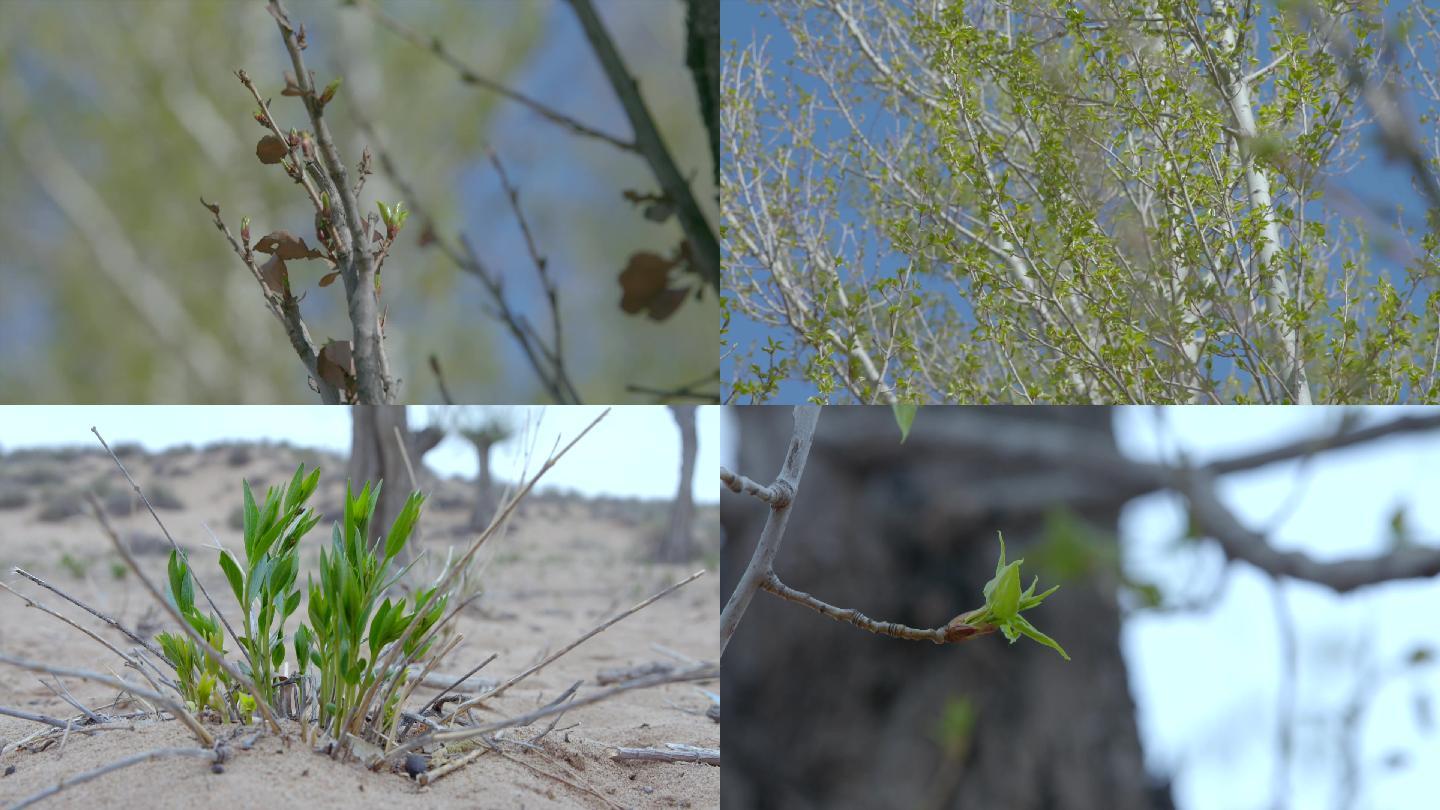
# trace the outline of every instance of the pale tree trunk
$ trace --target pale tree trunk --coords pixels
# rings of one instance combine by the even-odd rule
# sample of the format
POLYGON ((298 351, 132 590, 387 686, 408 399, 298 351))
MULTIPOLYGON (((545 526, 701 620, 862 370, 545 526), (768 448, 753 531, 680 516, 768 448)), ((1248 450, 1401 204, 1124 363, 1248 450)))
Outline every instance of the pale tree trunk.
MULTIPOLYGON (((1168 791, 1152 789, 1145 771, 1121 647, 1115 576, 1060 580, 1061 590, 1033 612, 1034 623, 1067 647, 1071 662, 1027 640, 1010 646, 997 634, 952 647, 877 637, 761 592, 725 652, 723 691, 727 729, 722 806, 784 808, 1006 808, 1010 810, 1154 810, 1168 806, 1168 791), (937 742, 946 706, 969 703, 975 721, 963 744, 949 747, 937 742)), ((1108 411, 1100 409, 922 409, 903 446, 889 408, 828 408, 823 411, 775 569, 786 584, 881 620, 933 628, 982 603, 982 587, 993 574, 1001 529, 1013 560, 1036 548, 1045 508, 1064 505, 1102 529, 1114 529, 1122 500, 1107 483, 1008 454, 957 454, 939 446, 945 420, 963 411, 1028 431, 1034 422, 1075 423, 1112 443, 1108 411)), ((791 430, 789 408, 738 408, 738 472, 768 483, 779 469, 791 430)), ((731 592, 769 513, 754 498, 723 494, 722 595, 731 592)))
POLYGON ((480 435, 467 437, 474 447, 477 455, 478 469, 476 484, 476 499, 470 520, 470 528, 477 530, 486 528, 498 508, 498 502, 494 489, 491 472, 490 457, 494 445, 506 439, 480 435))
MULTIPOLYGON (((406 441, 406 450, 418 477, 421 473, 421 457, 444 437, 443 431, 430 427, 417 434, 410 433, 405 405, 353 405, 352 410, 352 447, 347 476, 357 492, 365 483, 383 481, 381 496, 371 526, 371 536, 367 540, 372 544, 387 532, 408 496, 421 482, 411 482, 399 441, 406 441)), ((420 535, 420 524, 416 524, 407 549, 413 548, 420 535)), ((411 555, 408 551, 401 554, 407 562, 411 555)))
POLYGON ((692 529, 694 512, 692 492, 695 462, 698 446, 695 405, 669 405, 680 432, 681 442, 680 478, 676 496, 673 503, 667 530, 657 550, 656 557, 658 562, 683 563, 693 559, 696 553, 695 542, 692 529))

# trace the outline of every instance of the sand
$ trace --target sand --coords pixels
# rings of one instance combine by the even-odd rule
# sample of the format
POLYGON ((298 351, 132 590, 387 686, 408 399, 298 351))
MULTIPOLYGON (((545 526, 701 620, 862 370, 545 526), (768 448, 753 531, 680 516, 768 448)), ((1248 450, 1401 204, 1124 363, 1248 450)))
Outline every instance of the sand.
MULTIPOLYGON (((47 807, 370 807, 409 806, 486 808, 718 807, 721 770, 701 764, 615 762, 615 748, 685 744, 719 749, 720 725, 704 716, 718 681, 633 691, 570 713, 535 747, 511 743, 425 788, 393 770, 375 772, 316 753, 298 740, 265 735, 214 773, 206 760, 179 758, 142 763, 66 789, 42 803, 47 807)), ((519 672, 597 623, 703 566, 661 566, 644 561, 648 542, 662 527, 667 504, 584 500, 552 494, 530 500, 507 535, 488 548, 483 597, 458 620, 465 639, 438 669, 461 674, 493 652, 500 656, 481 673, 498 679, 519 672)), ((132 574, 120 574, 117 556, 90 516, 63 516, 65 495, 108 486, 115 509, 123 511, 126 487, 109 458, 93 453, 27 454, 0 456, 0 580, 91 629, 123 650, 133 646, 121 635, 11 572, 17 565, 145 633, 166 630, 167 623, 132 574)), ((159 513, 174 537, 194 554, 203 580, 224 610, 238 613, 217 569, 204 523, 232 550, 241 547, 240 531, 229 524, 239 500, 239 478, 272 485, 288 477, 301 457, 323 466, 322 485, 312 504, 335 513, 341 498, 344 460, 290 447, 227 446, 147 456, 134 450, 123 455, 126 464, 149 494, 171 494, 180 506, 159 513)), ((655 645, 707 662, 719 658, 715 619, 719 585, 714 566, 718 519, 711 508, 700 510, 698 525, 711 569, 705 576, 586 642, 494 702, 499 713, 515 716, 544 704, 581 679, 581 696, 595 690, 599 671, 674 659, 655 645)), ((179 722, 140 720, 133 728, 70 736, 38 752, 9 749, 0 760, 0 801, 6 805, 77 773, 150 749, 197 745, 179 722)), ((0 592, 0 652, 55 665, 126 674, 115 656, 86 636, 0 592)), ((434 481, 423 527, 423 546, 443 559, 445 548, 468 540, 453 532, 467 521, 471 483, 434 481)), ((67 719, 78 714, 27 671, 0 665, 0 705, 67 719)), ((151 516, 142 510, 113 518, 150 576, 161 582, 167 548, 151 516)), ((116 699, 115 689, 67 677, 63 685, 92 710, 116 699)), ((0 716, 0 739, 11 743, 42 728, 33 722, 0 716)), ((301 580, 330 531, 328 519, 305 539, 301 580)), ((509 734, 522 742, 540 734, 545 722, 509 734)), ((216 735, 231 735, 239 726, 210 724, 216 735)), ((255 730, 248 726, 235 745, 255 730)))

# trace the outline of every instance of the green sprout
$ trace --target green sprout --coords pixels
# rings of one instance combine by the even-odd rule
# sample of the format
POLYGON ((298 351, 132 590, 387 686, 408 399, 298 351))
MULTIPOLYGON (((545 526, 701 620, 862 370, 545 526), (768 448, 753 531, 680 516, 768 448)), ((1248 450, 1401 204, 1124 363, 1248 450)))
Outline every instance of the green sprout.
MULTIPOLYGON (((306 722, 318 718, 319 728, 342 742, 354 736, 374 741, 395 738, 402 700, 414 689, 407 685, 409 666, 428 652, 451 594, 430 586, 398 600, 385 595, 409 570, 396 562, 415 529, 425 497, 418 491, 410 494, 383 540, 372 535, 372 524, 382 485, 366 483, 358 493, 347 486, 343 520, 334 524, 330 549, 321 549, 319 577, 309 576, 307 619, 287 638, 285 622, 299 608, 302 594, 297 584, 300 541, 321 519, 305 505, 318 486, 319 469, 307 472, 302 463, 286 486, 269 489, 263 502, 258 504, 247 482, 243 484, 243 558, 222 548, 218 563, 241 609, 244 623, 234 630, 244 659, 237 666, 255 682, 260 700, 273 709, 306 722), (289 648, 295 651, 299 677, 278 677, 289 648)), ((176 666, 180 694, 194 708, 250 722, 257 707, 256 699, 242 692, 215 659, 187 635, 163 632, 156 637, 164 654, 176 666)), ((178 553, 170 554, 168 596, 186 622, 223 657, 225 652, 220 620, 195 608, 195 585, 187 560, 178 553)))
POLYGON ((998 533, 1001 547, 995 575, 984 587, 985 605, 960 617, 960 621, 969 626, 988 629, 998 628, 1012 644, 1022 635, 1053 649, 1067 661, 1071 658, 1057 642, 1036 628, 1020 614, 1039 605, 1060 586, 1055 586, 1037 596, 1034 592, 1038 582, 1037 576, 1027 590, 1021 591, 1019 568, 1024 559, 1018 559, 1007 564, 1003 534, 998 533))
POLYGON ((248 483, 244 483, 243 529, 245 561, 244 567, 229 550, 221 550, 219 564, 243 613, 244 630, 239 641, 246 659, 240 666, 255 682, 267 703, 273 703, 272 673, 284 662, 284 622, 298 607, 301 595, 296 583, 298 571, 298 548, 301 538, 317 524, 320 516, 307 508, 306 502, 318 485, 319 469, 314 470, 307 477, 302 463, 287 486, 268 489, 263 508, 258 506, 248 483))
POLYGON ((389 725, 394 718, 396 690, 405 683, 405 666, 381 672, 375 669, 386 648, 401 639, 413 621, 420 623, 402 644, 405 662, 424 655, 430 646, 427 631, 439 620, 449 594, 435 598, 435 588, 417 590, 407 611, 405 597, 395 601, 380 598, 405 572, 409 566, 391 574, 392 565, 410 537, 424 501, 422 493, 412 493, 397 516, 378 554, 369 546, 370 526, 382 487, 366 484, 357 495, 348 486, 343 525, 335 524, 330 551, 320 550, 320 581, 309 580, 308 626, 303 623, 296 632, 293 645, 303 674, 312 664, 319 672, 319 715, 321 727, 339 739, 353 721, 363 720, 370 702, 383 690, 388 693, 380 726, 389 725))
MULTIPOLYGON (((217 662, 210 658, 190 636, 180 633, 161 632, 155 637, 165 655, 175 666, 181 695, 194 711, 210 709, 223 715, 226 697, 233 687, 230 677, 217 662)), ((224 638, 215 615, 201 614, 194 604, 194 583, 188 564, 173 550, 168 563, 168 597, 188 624, 217 651, 224 653, 224 638)))

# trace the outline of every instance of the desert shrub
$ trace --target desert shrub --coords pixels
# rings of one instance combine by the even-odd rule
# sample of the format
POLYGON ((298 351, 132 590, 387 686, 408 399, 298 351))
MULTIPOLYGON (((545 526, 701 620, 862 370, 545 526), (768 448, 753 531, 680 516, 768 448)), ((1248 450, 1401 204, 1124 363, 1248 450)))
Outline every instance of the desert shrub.
POLYGON ((0 510, 9 510, 23 508, 29 505, 31 499, 29 493, 23 488, 9 484, 0 486, 0 510))
POLYGON ((40 511, 37 515, 37 520, 44 523, 51 523, 60 522, 83 513, 84 509, 84 502, 78 494, 70 491, 61 491, 50 494, 44 502, 40 511))
POLYGON ((150 485, 145 491, 151 505, 158 510, 182 510, 185 506, 171 488, 165 485, 157 482, 150 485))

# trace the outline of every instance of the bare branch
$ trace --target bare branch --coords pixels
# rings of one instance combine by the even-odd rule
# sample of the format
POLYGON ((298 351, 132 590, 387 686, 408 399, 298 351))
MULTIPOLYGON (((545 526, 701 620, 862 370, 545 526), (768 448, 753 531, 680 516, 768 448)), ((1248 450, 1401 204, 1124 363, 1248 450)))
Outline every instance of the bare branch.
POLYGON ((694 251, 692 257, 700 276, 718 292, 720 288, 718 239, 700 209, 689 184, 680 172, 652 119, 638 89, 638 83, 630 74, 590 0, 567 0, 574 10, 596 54, 634 129, 637 147, 649 164, 662 190, 675 204, 677 217, 694 251))
POLYGON ((772 503, 771 512, 747 567, 722 611, 720 627, 721 651, 722 655, 755 594, 773 573, 773 563, 782 542, 784 531, 810 449, 820 410, 820 406, 804 405, 794 407, 794 431, 780 472, 771 489, 781 494, 772 503))
POLYGON ((626 141, 589 126, 501 83, 477 73, 448 51, 439 37, 427 38, 384 13, 369 0, 358 0, 358 4, 382 25, 413 44, 436 55, 440 60, 455 69, 459 74, 462 81, 490 90, 527 108, 540 115, 546 120, 566 128, 578 135, 594 138, 610 144, 624 151, 638 151, 635 143, 626 141))

